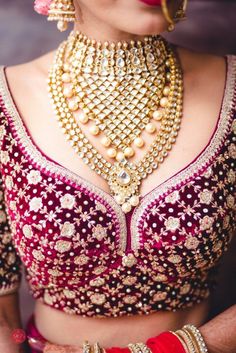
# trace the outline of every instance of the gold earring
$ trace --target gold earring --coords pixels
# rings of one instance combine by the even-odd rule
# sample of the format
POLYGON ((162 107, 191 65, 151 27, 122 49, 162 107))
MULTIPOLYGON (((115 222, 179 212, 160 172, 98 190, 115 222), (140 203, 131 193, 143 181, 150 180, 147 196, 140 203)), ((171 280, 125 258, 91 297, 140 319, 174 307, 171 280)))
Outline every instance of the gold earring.
POLYGON ((58 21, 57 26, 57 27, 61 32, 67 30, 68 26, 68 22, 74 22, 75 20, 75 9, 74 5, 73 0, 53 0, 50 5, 49 12, 48 20, 51 21, 58 21))
POLYGON ((182 3, 176 12, 173 17, 170 14, 170 12, 167 4, 167 0, 163 0, 161 1, 162 9, 163 13, 166 19, 169 24, 168 29, 169 32, 174 30, 175 26, 175 24, 182 20, 186 19, 186 12, 188 1, 189 0, 183 0, 182 3))

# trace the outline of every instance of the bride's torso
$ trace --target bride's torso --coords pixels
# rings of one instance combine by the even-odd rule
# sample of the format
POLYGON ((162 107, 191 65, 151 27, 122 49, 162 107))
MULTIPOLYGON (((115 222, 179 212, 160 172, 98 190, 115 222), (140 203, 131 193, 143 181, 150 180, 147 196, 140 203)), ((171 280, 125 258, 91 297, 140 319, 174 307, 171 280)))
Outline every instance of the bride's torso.
MULTIPOLYGON (((145 196, 162 183, 192 162, 208 143, 215 129, 220 112, 225 86, 226 70, 225 59, 206 55, 196 54, 183 49, 178 49, 184 72, 184 103, 183 118, 180 131, 176 142, 163 164, 143 181, 140 190, 141 195, 145 196)), ((164 330, 176 329, 188 322, 199 325, 205 320, 209 303, 205 301, 190 308, 174 312, 170 311, 159 311, 154 314, 115 318, 87 318, 76 315, 69 315, 44 305, 36 300, 35 316, 38 329, 48 340, 60 344, 81 344, 85 338, 92 342, 98 341, 105 346, 125 345, 131 341, 141 341, 155 335, 164 330)), ((34 142, 41 150, 47 156, 69 170, 89 181, 109 194, 109 188, 106 182, 86 165, 74 152, 62 133, 53 112, 47 93, 47 72, 53 58, 51 53, 35 61, 19 66, 7 68, 6 73, 10 90, 17 107, 34 142)), ((101 154, 105 155, 106 151, 99 141, 99 137, 92 136, 88 130, 89 124, 82 127, 91 142, 101 154)), ((151 142, 150 135, 144 135, 145 147, 135 154, 135 160, 139 160, 146 151, 151 142)))

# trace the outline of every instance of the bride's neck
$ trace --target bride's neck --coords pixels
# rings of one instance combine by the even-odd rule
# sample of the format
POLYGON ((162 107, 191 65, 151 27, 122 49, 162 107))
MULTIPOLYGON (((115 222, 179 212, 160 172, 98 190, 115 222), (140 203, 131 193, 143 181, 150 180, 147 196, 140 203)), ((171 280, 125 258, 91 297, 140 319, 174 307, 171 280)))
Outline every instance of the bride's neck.
POLYGON ((99 22, 94 21, 92 25, 90 24, 76 22, 74 26, 74 30, 82 32, 85 35, 89 38, 94 39, 97 41, 104 42, 113 42, 126 41, 137 40, 141 40, 146 36, 137 35, 129 33, 123 32, 115 28, 113 28, 106 24, 99 22))

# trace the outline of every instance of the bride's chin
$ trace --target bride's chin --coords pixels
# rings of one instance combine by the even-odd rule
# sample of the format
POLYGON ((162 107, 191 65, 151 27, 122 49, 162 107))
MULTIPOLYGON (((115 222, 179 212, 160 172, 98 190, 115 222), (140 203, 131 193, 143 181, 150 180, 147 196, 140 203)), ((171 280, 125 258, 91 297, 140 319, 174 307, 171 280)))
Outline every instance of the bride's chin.
POLYGON ((136 23, 132 23, 130 20, 130 22, 126 24, 127 29, 126 27, 127 32, 137 35, 143 36, 146 35, 155 35, 160 34, 166 31, 167 29, 167 25, 165 19, 161 17, 155 17, 150 19, 142 21, 143 20, 136 21, 136 23))

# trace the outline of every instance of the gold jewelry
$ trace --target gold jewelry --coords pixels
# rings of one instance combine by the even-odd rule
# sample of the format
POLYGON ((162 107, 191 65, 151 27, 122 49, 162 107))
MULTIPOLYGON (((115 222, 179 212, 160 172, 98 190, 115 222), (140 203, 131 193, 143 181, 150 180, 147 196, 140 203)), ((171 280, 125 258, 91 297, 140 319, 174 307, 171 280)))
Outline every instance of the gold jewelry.
POLYGON ((57 27, 60 31, 64 31, 67 30, 68 26, 68 22, 74 22, 75 20, 75 9, 74 5, 73 0, 52 0, 51 4, 50 4, 48 20, 50 21, 54 21, 54 20, 58 21, 57 27))
POLYGON ((176 331, 175 330, 175 334, 180 338, 181 341, 182 339, 187 347, 188 353, 200 353, 196 347, 189 333, 183 329, 181 329, 176 331))
POLYGON ((133 343, 128 344, 128 348, 130 349, 131 353, 151 353, 151 352, 150 348, 146 345, 144 343, 140 342, 141 343, 137 343, 131 344, 133 343))
MULTIPOLYGON (((134 153, 131 143, 140 148, 145 144, 139 136, 144 129, 151 134, 155 132, 156 126, 150 122, 151 118, 159 104, 165 105, 168 101, 166 97, 162 98, 164 93, 167 97, 169 94, 169 87, 164 85, 166 80, 164 70, 165 70, 164 61, 167 57, 166 49, 162 40, 158 39, 154 40, 146 39, 145 53, 140 42, 137 48, 133 42, 130 51, 120 43, 115 47, 109 48, 107 44, 101 57, 101 48, 99 44, 91 46, 90 41, 79 34, 74 50, 68 53, 68 61, 69 74, 72 79, 72 91, 74 91, 77 97, 69 103, 71 109, 76 111, 80 106, 87 110, 87 120, 84 115, 79 117, 80 122, 87 124, 88 120, 92 120, 96 123, 91 127, 90 132, 94 135, 98 135, 101 131, 106 135, 106 139, 101 142, 108 148, 113 142, 115 148, 109 148, 108 153, 109 157, 113 157, 120 161, 123 157, 132 157, 134 153), (127 102, 124 106, 123 100, 127 102), (123 82, 126 77, 126 83, 123 82), (117 78, 115 82, 114 76, 117 78), (148 102, 148 106, 144 105, 148 102)), ((67 82, 68 75, 68 71, 65 78, 67 82)))
POLYGON ((169 331, 176 336, 179 340, 184 348, 185 352, 188 353, 189 353, 188 347, 187 346, 183 338, 177 333, 173 331, 169 331))
POLYGON ((88 341, 87 340, 83 343, 82 350, 83 348, 83 353, 93 353, 92 350, 92 348, 88 341))
POLYGON ((119 43, 103 44, 89 40, 77 32, 72 32, 67 41, 62 43, 56 53, 55 60, 50 71, 48 80, 49 92, 57 118, 64 134, 83 161, 106 180, 115 199, 122 206, 122 210, 126 213, 139 204, 139 188, 141 181, 145 178, 164 161, 177 137, 182 117, 182 106, 183 84, 182 72, 176 55, 171 47, 160 37, 148 37, 142 42, 119 43), (108 148, 107 155, 117 160, 113 163, 107 161, 89 141, 80 128, 80 124, 86 124, 89 120, 96 123, 90 131, 94 136, 104 133, 102 144, 108 148), (144 128, 151 134, 155 134, 155 139, 142 159, 136 163, 128 161, 135 153, 132 141, 137 148, 142 148, 144 142, 140 135, 144 128), (78 115, 78 122, 74 115, 75 111, 78 115))
POLYGON ((208 353, 208 350, 206 344, 202 335, 198 328, 193 325, 189 325, 191 324, 183 326, 185 327, 182 328, 189 333, 198 348, 199 353, 208 353))
POLYGON ((188 1, 189 0, 182 0, 182 3, 172 18, 167 4, 167 0, 162 0, 161 5, 162 3, 162 10, 164 15, 166 19, 169 24, 168 29, 169 32, 174 30, 175 26, 176 23, 182 20, 186 19, 186 12, 188 1))
POLYGON ((95 342, 93 346, 93 353, 102 353, 102 349, 99 344, 98 342, 95 342))

